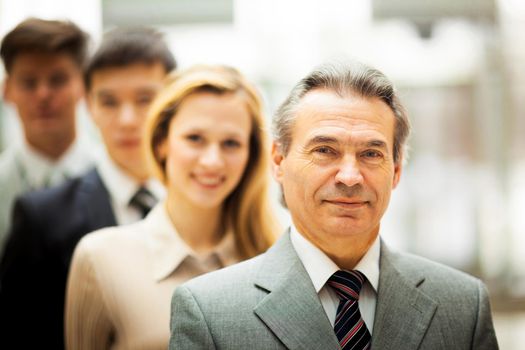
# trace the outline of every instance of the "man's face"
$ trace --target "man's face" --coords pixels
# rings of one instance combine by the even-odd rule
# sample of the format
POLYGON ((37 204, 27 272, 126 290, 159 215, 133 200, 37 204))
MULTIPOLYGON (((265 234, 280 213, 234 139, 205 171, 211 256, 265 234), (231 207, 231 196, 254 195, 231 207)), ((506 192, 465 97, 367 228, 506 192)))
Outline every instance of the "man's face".
POLYGON ((39 143, 39 140, 51 137, 65 137, 75 133, 75 115, 77 102, 83 95, 82 71, 68 54, 22 53, 16 56, 5 83, 5 99, 15 105, 27 138, 30 143, 39 143))
POLYGON ((110 156, 120 168, 135 178, 143 179, 147 176, 145 162, 142 152, 141 146, 144 124, 148 108, 158 91, 162 86, 162 82, 166 74, 164 67, 159 63, 149 65, 141 63, 137 63, 126 66, 105 68, 94 72, 91 79, 91 86, 88 92, 88 106, 94 120, 100 131, 107 150, 110 156))
POLYGON ((298 106, 292 133, 292 141, 287 155, 283 155, 274 143, 272 153, 274 177, 282 186, 286 202, 297 230, 313 243, 324 251, 333 251, 334 245, 357 240, 369 243, 373 242, 379 231, 380 220, 388 205, 391 191, 399 181, 401 165, 393 162, 394 115, 387 105, 379 99, 370 99, 351 94, 343 97, 324 89, 318 89, 306 94, 298 106))

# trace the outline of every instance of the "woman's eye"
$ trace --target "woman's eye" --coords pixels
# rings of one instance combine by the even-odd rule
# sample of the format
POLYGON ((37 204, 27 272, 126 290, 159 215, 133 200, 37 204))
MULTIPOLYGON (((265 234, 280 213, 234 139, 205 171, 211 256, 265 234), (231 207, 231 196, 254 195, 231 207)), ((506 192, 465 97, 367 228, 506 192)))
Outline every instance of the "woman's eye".
POLYGON ((186 136, 186 139, 192 142, 201 142, 203 139, 200 135, 196 134, 191 134, 186 136))
POLYGON ((223 142, 223 146, 226 148, 237 148, 241 146, 241 143, 239 141, 232 139, 228 140, 226 140, 223 142))

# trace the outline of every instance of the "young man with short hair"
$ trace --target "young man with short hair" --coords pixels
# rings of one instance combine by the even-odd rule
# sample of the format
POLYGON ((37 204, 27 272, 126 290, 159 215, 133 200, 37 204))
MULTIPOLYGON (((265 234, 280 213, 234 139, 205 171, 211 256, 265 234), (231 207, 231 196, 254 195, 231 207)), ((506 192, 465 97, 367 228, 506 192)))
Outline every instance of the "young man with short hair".
POLYGON ((90 153, 77 142, 76 121, 76 109, 78 101, 83 97, 82 70, 85 60, 88 36, 72 22, 46 20, 31 18, 20 23, 3 38, 0 49, 0 55, 3 61, 6 73, 3 94, 6 101, 15 107, 22 126, 23 139, 12 144, 0 155, 0 199, 0 258, 10 224, 11 213, 14 201, 17 196, 29 191, 62 183, 65 179, 83 174, 92 164, 90 153))
POLYGON ((64 348, 63 319, 67 275, 72 254, 77 243, 85 234, 104 227, 129 223, 139 220, 163 193, 161 185, 149 179, 141 147, 142 131, 146 117, 147 108, 162 84, 166 74, 175 67, 175 61, 159 33, 147 28, 115 29, 106 34, 101 45, 90 61, 85 72, 85 81, 88 107, 104 141, 106 151, 99 161, 97 167, 83 176, 55 188, 30 194, 19 199, 15 205, 13 227, 4 258, 0 264, 0 330, 7 335, 0 337, 0 348, 35 348, 40 347, 56 349, 64 348), (27 337, 29 326, 32 336, 27 337))

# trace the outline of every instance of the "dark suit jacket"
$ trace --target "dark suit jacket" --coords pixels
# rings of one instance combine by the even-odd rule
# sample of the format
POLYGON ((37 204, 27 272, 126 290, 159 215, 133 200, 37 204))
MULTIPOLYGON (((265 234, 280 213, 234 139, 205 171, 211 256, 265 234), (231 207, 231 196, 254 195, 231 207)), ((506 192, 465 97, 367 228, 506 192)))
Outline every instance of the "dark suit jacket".
MULTIPOLYGON (((337 339, 309 276, 296 253, 287 233, 266 253, 250 260, 194 279, 177 288, 172 299, 170 349, 229 349, 265 349, 297 349, 314 350, 340 349, 337 339)), ((495 336, 486 289, 480 281, 463 273, 419 257, 392 252, 381 241, 380 271, 377 300, 372 337, 372 349, 385 350, 413 350, 417 349, 446 350, 494 350, 498 348, 495 336)))
POLYGON ((116 225, 115 217, 111 207, 109 195, 96 170, 92 170, 82 177, 74 179, 54 188, 30 193, 18 199, 15 204, 13 224, 0 267, 0 349, 64 349, 63 319, 66 283, 70 261, 77 242, 86 234, 99 228, 116 225))

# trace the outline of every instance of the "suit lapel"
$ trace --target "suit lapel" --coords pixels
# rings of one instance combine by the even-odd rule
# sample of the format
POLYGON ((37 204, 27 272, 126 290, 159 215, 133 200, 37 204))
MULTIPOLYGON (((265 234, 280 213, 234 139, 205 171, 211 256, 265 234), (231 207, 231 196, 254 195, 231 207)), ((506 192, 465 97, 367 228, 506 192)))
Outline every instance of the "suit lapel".
POLYGON ((417 288, 424 280, 424 276, 404 273, 402 265, 398 263, 394 254, 381 242, 380 272, 377 304, 372 339, 372 349, 417 349, 428 327, 437 308, 437 303, 417 288))
POLYGON ((96 169, 94 169, 85 175, 81 184, 80 192, 82 195, 82 201, 86 206, 85 210, 86 210, 88 218, 88 223, 92 231, 103 227, 114 226, 117 224, 110 202, 110 196, 101 179, 96 169))
POLYGON ((255 313, 279 339, 288 349, 339 349, 339 344, 329 321, 319 300, 318 296, 310 279, 291 243, 288 231, 265 255, 265 259, 255 281, 256 286, 265 290, 270 293, 253 309, 255 313))

